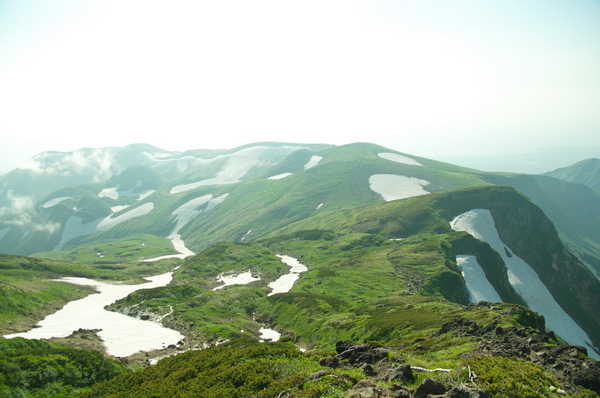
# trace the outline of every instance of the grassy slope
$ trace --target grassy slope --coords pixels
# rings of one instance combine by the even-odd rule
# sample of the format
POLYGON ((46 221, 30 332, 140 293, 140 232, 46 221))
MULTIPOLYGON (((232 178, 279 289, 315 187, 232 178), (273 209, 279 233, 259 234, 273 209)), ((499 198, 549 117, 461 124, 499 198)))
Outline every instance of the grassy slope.
POLYGON ((593 190, 596 194, 600 196, 600 159, 594 158, 590 158, 582 161, 570 166, 545 173, 543 175, 554 177, 565 181, 584 184, 593 190))

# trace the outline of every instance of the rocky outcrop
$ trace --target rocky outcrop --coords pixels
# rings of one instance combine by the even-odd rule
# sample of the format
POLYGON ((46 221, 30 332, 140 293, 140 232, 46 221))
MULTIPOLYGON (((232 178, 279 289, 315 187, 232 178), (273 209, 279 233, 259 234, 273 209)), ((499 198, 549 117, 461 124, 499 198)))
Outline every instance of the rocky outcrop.
MULTIPOLYGON (((543 328, 543 316, 538 321, 541 330, 537 329, 519 326, 513 326, 504 328, 494 323, 484 326, 474 321, 462 318, 456 318, 442 326, 436 334, 453 333, 463 336, 471 336, 480 341, 476 349, 468 355, 475 356, 516 357, 538 364, 557 379, 565 389, 572 390, 578 385, 600 394, 600 362, 588 357, 587 348, 571 345, 556 345, 554 333, 543 328)), ((480 303, 480 305, 489 305, 489 303, 480 303)))

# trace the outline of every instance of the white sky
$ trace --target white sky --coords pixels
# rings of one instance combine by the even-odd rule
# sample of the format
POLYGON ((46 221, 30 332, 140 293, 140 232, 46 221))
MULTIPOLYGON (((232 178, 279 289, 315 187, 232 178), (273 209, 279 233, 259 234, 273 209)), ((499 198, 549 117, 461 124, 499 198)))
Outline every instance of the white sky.
POLYGON ((142 141, 169 150, 233 147, 255 141, 320 142, 335 144, 364 141, 420 156, 526 153, 547 147, 600 147, 600 0, 389 0, 215 1, 193 0, 0 0, 0 175, 44 150, 70 151, 84 147, 121 146, 142 141))

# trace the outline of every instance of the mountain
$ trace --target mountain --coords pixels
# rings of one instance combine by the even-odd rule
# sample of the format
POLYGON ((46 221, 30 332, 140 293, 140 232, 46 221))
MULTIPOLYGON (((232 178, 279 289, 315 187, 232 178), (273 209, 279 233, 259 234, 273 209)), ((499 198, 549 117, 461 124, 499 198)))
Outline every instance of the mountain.
MULTIPOLYGON (((600 358, 600 281, 597 277, 600 263, 600 198, 586 186, 546 176, 482 172, 393 151, 374 144, 360 143, 338 146, 303 144, 257 143, 230 150, 170 153, 146 145, 39 155, 32 164, 3 176, 0 246, 0 273, 8 317, 0 323, 1 331, 24 330, 52 308, 90 291, 79 286, 57 287, 49 278, 60 276, 79 276, 126 281, 176 268, 170 285, 136 291, 110 305, 108 309, 142 319, 157 319, 186 336, 181 344, 149 355, 153 357, 181 353, 152 370, 122 376, 92 389, 90 397, 114 394, 147 396, 162 388, 187 389, 189 395, 236 396, 232 389, 280 395, 286 390, 302 396, 342 396, 362 378, 371 382, 384 379, 402 363, 410 362, 411 368, 453 368, 457 372, 446 380, 449 385, 471 383, 503 396, 539 396, 528 389, 563 386, 572 394, 587 394, 578 385, 600 393, 600 386, 586 380, 598 380, 597 362, 587 357, 600 358), (211 377, 193 363, 212 360, 225 365, 233 357, 238 358, 211 377), (283 342, 266 348, 251 341, 275 329, 283 342), (506 366, 525 370, 544 386, 534 387, 511 370, 498 371, 506 366), (215 381, 212 392, 201 392, 192 374, 215 381), (231 370, 242 378, 233 385, 220 385, 216 380, 231 370), (479 369, 480 382, 460 370, 462 366, 479 369), (225 343, 198 355, 181 351, 225 343), (51 306, 40 306, 40 294, 49 294, 51 306), (245 363, 257 365, 251 378, 247 368, 237 366, 245 363), (291 343, 314 352, 305 357, 291 343), (505 386, 495 374, 511 375, 505 386), (368 343, 354 349, 349 340, 368 343), (86 154, 96 154, 88 164, 84 161, 86 154), (324 373, 311 379, 311 371, 324 373), (47 175, 56 187, 44 182, 47 175)), ((407 394, 416 395, 426 377, 406 377, 407 394)))
POLYGON ((589 187, 598 195, 600 195, 600 159, 596 158, 591 158, 579 162, 568 167, 560 168, 550 172, 544 173, 544 175, 570 182, 583 184, 589 187))

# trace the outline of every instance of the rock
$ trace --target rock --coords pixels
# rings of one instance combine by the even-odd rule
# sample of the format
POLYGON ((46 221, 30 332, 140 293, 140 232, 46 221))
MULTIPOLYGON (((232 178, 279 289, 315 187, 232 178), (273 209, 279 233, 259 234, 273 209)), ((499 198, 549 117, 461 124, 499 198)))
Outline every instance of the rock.
POLYGON ((376 376, 377 374, 377 373, 371 364, 368 364, 364 363, 358 367, 361 369, 362 369, 366 376, 376 376))
POLYGON ((474 389, 469 388, 465 386, 455 386, 450 390, 443 395, 444 398, 489 398, 489 394, 486 390, 474 389))
POLYGON ((338 368, 341 366, 341 362, 339 358, 335 357, 328 357, 321 359, 319 363, 321 366, 333 368, 338 368))
POLYGON ((382 389, 373 382, 365 379, 358 382, 352 389, 348 391, 348 398, 378 398, 382 397, 382 389))
POLYGON ((332 371, 327 369, 325 370, 318 371, 314 373, 313 373, 308 376, 309 380, 317 380, 321 378, 321 377, 330 373, 332 371))
POLYGON ((416 390, 413 398, 428 398, 428 395, 439 395, 443 394, 447 391, 444 386, 441 382, 434 380, 430 378, 426 378, 416 390))
POLYGON ((389 370, 385 377, 388 382, 396 380, 403 382, 411 381, 414 377, 410 365, 402 365, 393 368, 389 370))
POLYGON ((374 364, 382 360, 387 359, 388 355, 391 351, 390 349, 382 348, 377 348, 364 352, 360 352, 350 358, 351 363, 361 363, 374 364))
POLYGON ((347 341, 337 341, 336 344, 336 351, 339 355, 340 354, 347 350, 356 345, 355 343, 349 340, 345 340, 347 341))

